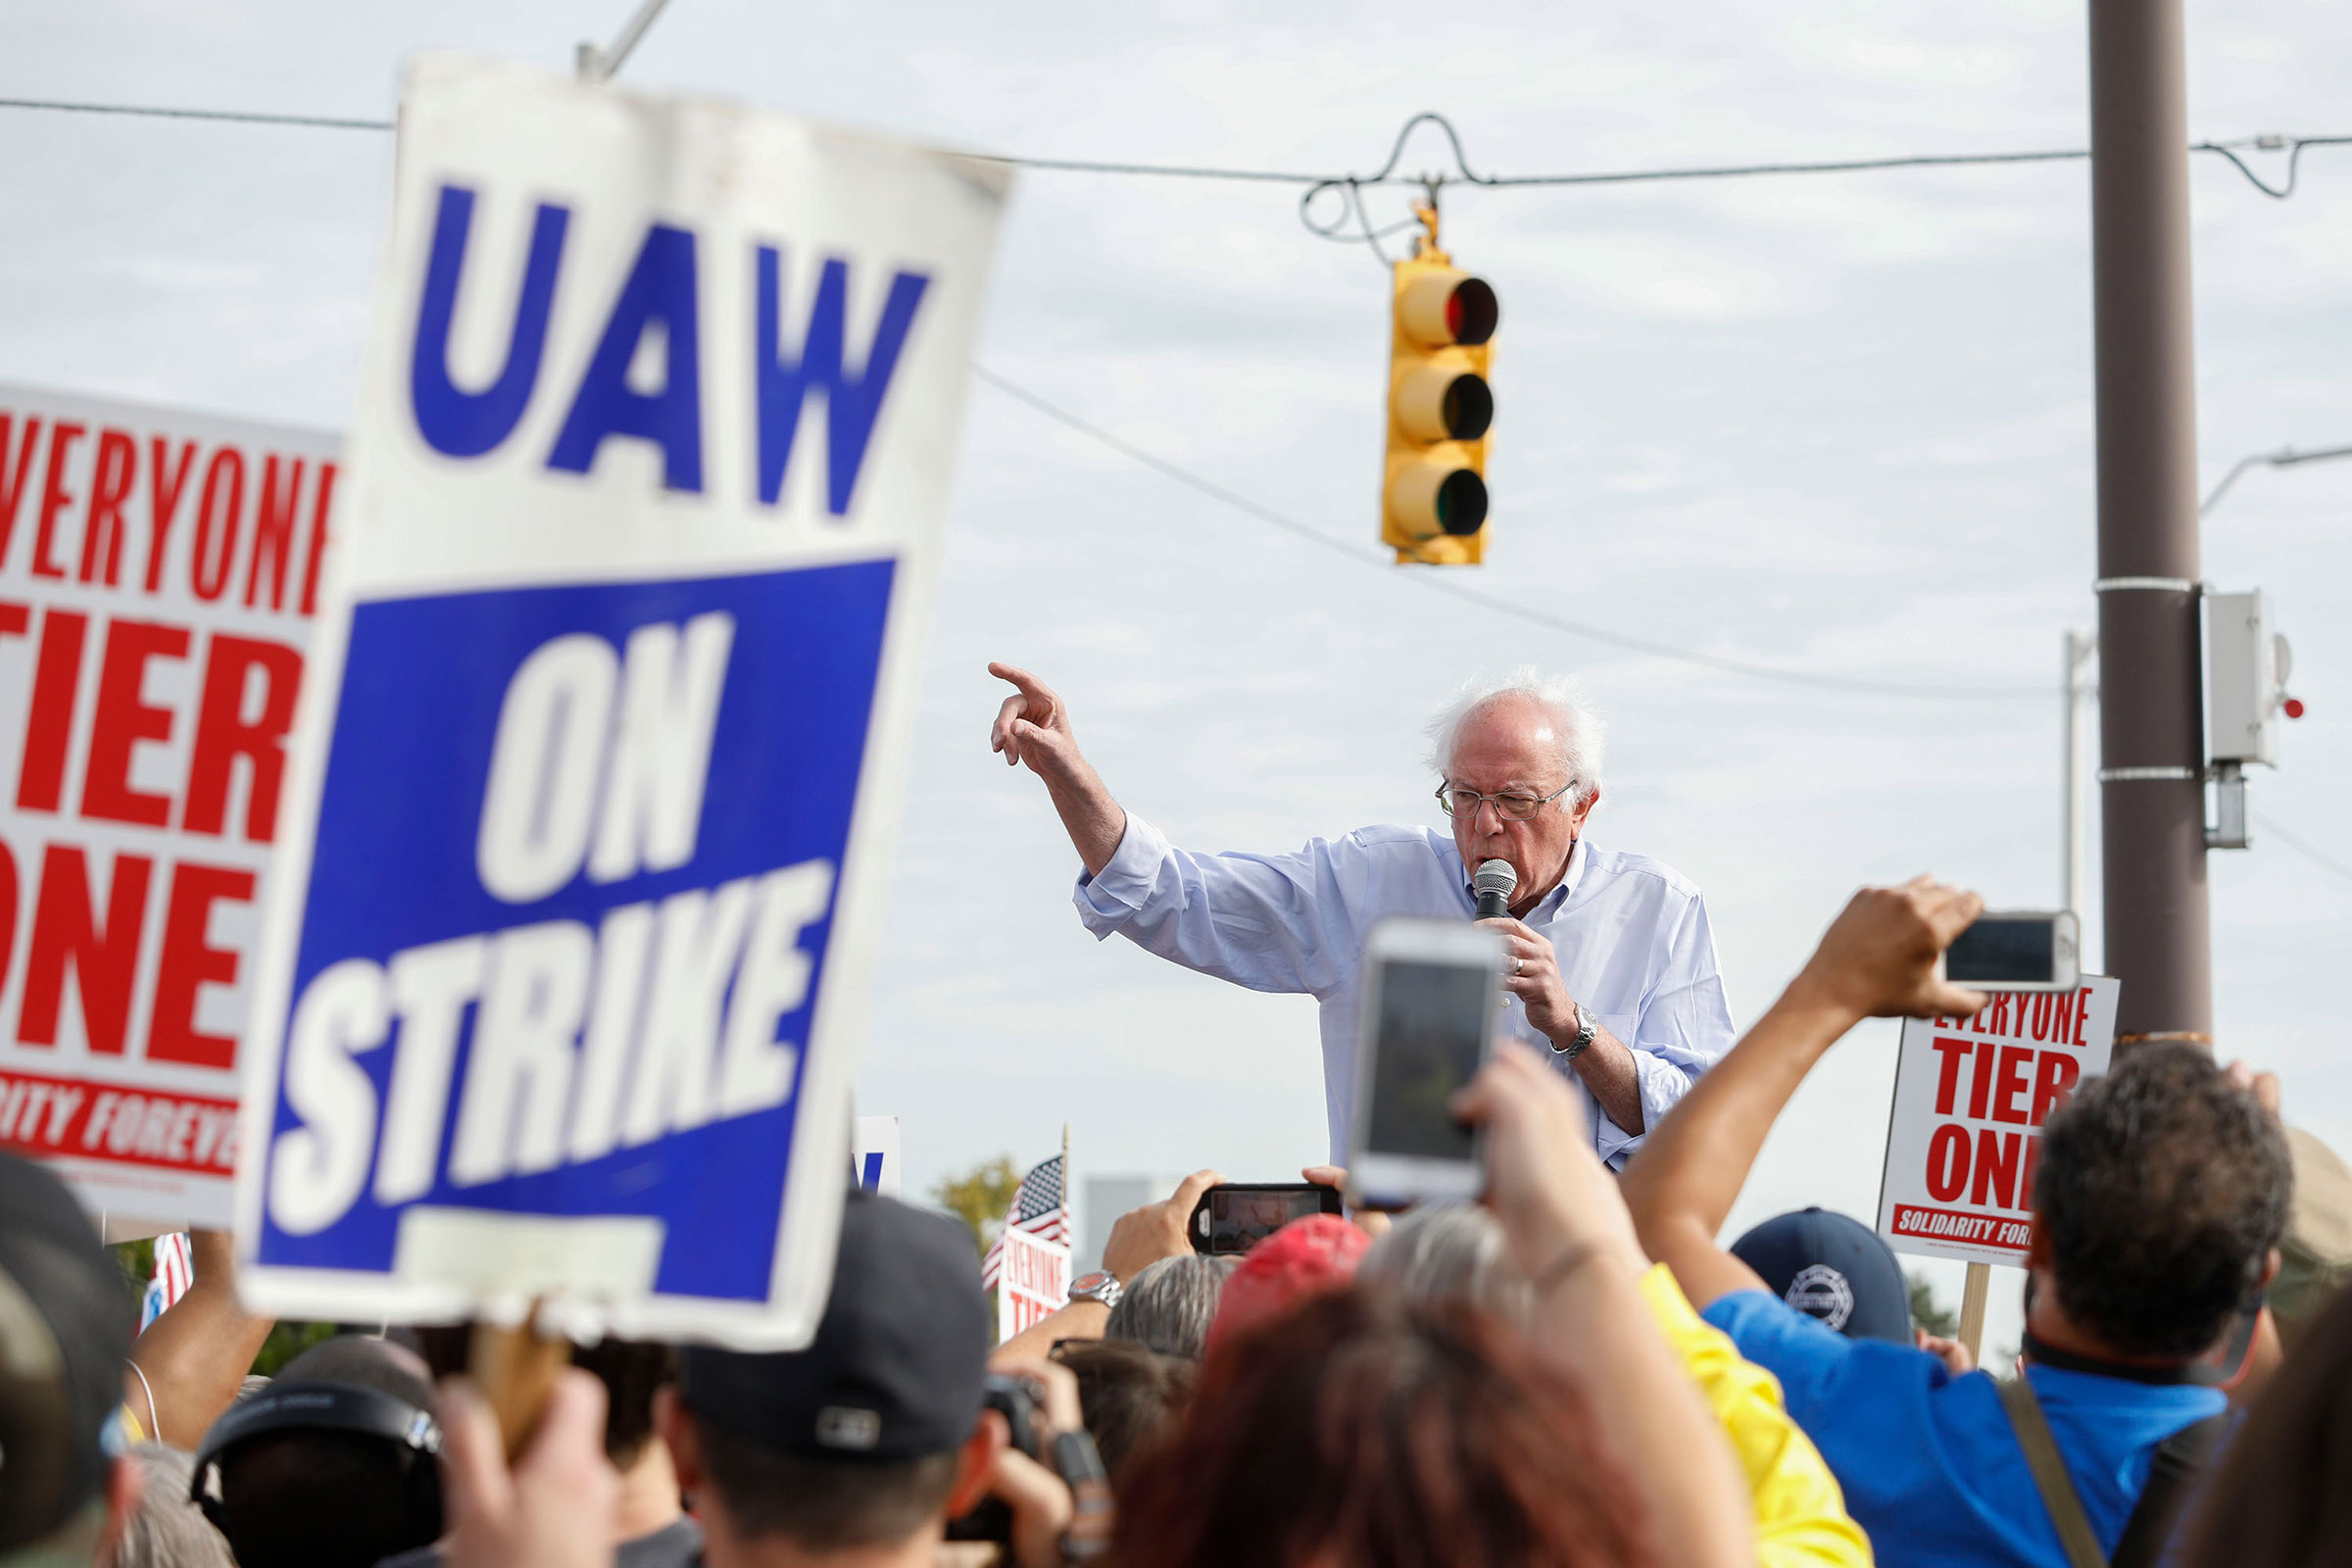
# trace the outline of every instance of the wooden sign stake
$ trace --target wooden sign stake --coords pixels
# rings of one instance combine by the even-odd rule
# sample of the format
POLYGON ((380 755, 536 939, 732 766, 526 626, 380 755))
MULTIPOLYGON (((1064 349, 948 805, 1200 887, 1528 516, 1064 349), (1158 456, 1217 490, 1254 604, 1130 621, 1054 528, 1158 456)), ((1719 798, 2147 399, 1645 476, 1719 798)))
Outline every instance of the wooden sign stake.
POLYGON ((497 1415, 508 1457, 513 1462, 538 1423, 557 1376, 571 1358, 568 1339, 544 1336, 537 1327, 537 1303, 520 1323, 507 1328, 478 1320, 472 1327, 467 1371, 497 1415))

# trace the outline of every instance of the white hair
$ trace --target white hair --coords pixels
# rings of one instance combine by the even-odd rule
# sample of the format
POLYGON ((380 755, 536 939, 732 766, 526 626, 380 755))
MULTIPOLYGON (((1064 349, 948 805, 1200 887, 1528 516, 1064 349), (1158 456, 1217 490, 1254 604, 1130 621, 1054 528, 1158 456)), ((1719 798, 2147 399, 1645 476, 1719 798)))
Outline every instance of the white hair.
POLYGON ((1502 681, 1475 680, 1469 683, 1429 722, 1426 732, 1431 743, 1430 765, 1442 779, 1447 776, 1457 739, 1466 722, 1499 701, 1516 697, 1540 702, 1553 715, 1559 761, 1577 786, 1573 800, 1579 804, 1591 799, 1599 786, 1606 742, 1606 724, 1579 681, 1568 675, 1548 676, 1527 664, 1502 681))

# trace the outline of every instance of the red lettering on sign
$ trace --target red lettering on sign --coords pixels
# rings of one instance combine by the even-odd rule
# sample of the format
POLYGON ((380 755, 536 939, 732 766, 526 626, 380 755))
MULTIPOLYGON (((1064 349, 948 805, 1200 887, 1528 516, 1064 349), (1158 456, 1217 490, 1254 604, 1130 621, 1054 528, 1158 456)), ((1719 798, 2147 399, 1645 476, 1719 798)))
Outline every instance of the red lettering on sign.
POLYGON ((0 412, 0 562, 4 564, 31 462, 31 456, 43 421, 37 416, 26 416, 19 440, 13 469, 9 460, 8 446, 14 416, 0 412))
POLYGON ((2040 1141, 2039 1136, 2025 1136, 2022 1140, 2023 1145, 2018 1181, 2015 1207, 2030 1209, 2034 1207, 2034 1184, 2037 1172, 2040 1141))
POLYGON ((266 458, 263 481, 258 500, 256 526, 244 602, 249 609, 256 605, 267 558, 270 574, 270 608, 273 611, 283 609, 286 578, 293 548, 292 538, 305 464, 300 458, 292 460, 284 486, 279 485, 281 459, 274 452, 266 458))
POLYGON ((252 843, 270 843, 285 761, 283 743, 294 713, 303 659, 296 650, 277 643, 215 634, 209 649, 181 825, 191 831, 223 833, 232 765, 243 757, 251 769, 244 834, 252 843), (261 705, 255 717, 244 718, 245 695, 257 670, 262 676, 261 705))
POLYGON ((1998 1053, 1994 1047, 1985 1045, 1976 1051, 1968 1115, 1973 1119, 1983 1119, 1986 1116, 1993 1072, 1998 1053))
POLYGON ((2053 997, 2048 993, 2036 993, 2033 1000, 2031 1012, 2032 1018, 2031 1032, 2034 1039, 2039 1041, 2047 1039, 2052 1012, 2053 997))
POLYGON ((333 462, 321 463, 318 495, 315 501, 308 557, 306 563, 302 592, 298 608, 300 614, 307 617, 314 614, 321 566, 328 539, 327 523, 330 498, 338 467, 333 462))
POLYGON ((184 659, 189 649, 189 633, 181 627, 116 619, 108 625, 82 797, 82 815, 157 827, 169 823, 170 797, 133 789, 128 779, 138 744, 170 740, 174 711, 145 703, 142 692, 149 659, 184 659))
POLYGON ((78 847, 52 844, 46 850, 31 931, 18 1036, 25 1044, 55 1046, 68 965, 74 969, 90 1050, 120 1055, 123 1051, 152 860, 121 852, 115 856, 104 920, 97 918, 84 852, 78 847))
POLYGON ((233 1169, 237 1108, 233 1102, 202 1097, 104 1089, 32 1074, 0 1071, 0 1148, 38 1157, 64 1154, 214 1174, 233 1169))
POLYGON ((1948 1201, 1957 1199, 1967 1183, 1970 1163, 1970 1143, 1967 1130, 1957 1124, 1946 1123, 1937 1127, 1931 1140, 1928 1152, 1926 1178, 1930 1194, 1939 1200, 1948 1201))
POLYGON ((2062 1045, 2070 1044, 2076 1029, 2077 995, 2071 991, 2057 997, 2054 1001, 2052 1038, 2055 1043, 2062 1045))
POLYGON ((234 447, 224 446, 217 451, 207 467, 197 517, 197 527, 191 564, 191 587, 198 598, 208 602, 219 600, 230 580, 241 514, 244 469, 242 456, 234 447), (216 506, 224 484, 226 493, 225 508, 216 506), (215 550, 216 528, 220 542, 215 550))
POLYGON ((69 754, 69 741, 75 703, 87 615, 53 609, 44 613, 23 749, 17 803, 22 809, 51 811, 58 809, 69 754))
POLYGON ((2073 1044, 2080 1049, 2087 1049, 2087 1044, 2082 1033, 2087 1025, 2090 1008, 2091 987, 2083 986, 2079 991, 2077 1020, 2073 1044))
POLYGON ((1990 1202, 2004 1209, 2019 1206, 2015 1200, 2021 1135, 2014 1133, 2000 1133, 1986 1127, 1979 1131, 1975 1152, 1975 1174, 1969 1201, 1981 1205, 1990 1202))
POLYGON ((122 533, 122 505, 131 490, 135 474, 136 444, 128 433, 110 427, 101 431, 82 542, 78 580, 86 584, 98 579, 103 554, 103 579, 110 588, 119 582, 122 533))
POLYGON ((20 884, 14 856, 4 840, 0 840, 0 980, 9 974, 18 921, 20 884))
POLYGON ((199 1032, 195 1019, 200 990, 205 984, 234 985, 239 965, 238 952, 209 946, 208 927, 216 902, 250 902, 257 882, 253 872, 182 862, 172 868, 148 1050, 149 1058, 225 1069, 234 1065, 235 1036, 199 1032))
POLYGON ((56 518, 73 500, 64 487, 65 466, 72 444, 86 433, 84 426, 60 420, 53 425, 30 571, 33 576, 63 578, 67 575, 63 565, 55 562, 53 551, 56 518))
POLYGON ((2007 993, 1995 993, 1984 1025, 1984 1032, 1997 1035, 2010 1033, 2009 1018, 2011 996, 2007 993))
POLYGON ((1933 1048, 1940 1057, 1936 1104, 1936 1115, 1950 1115, 1954 1103, 1960 1067, 1972 1049, 1971 1042, 1956 1037, 1939 1036, 1935 1039, 1933 1048))
POLYGON ((2034 1126, 2042 1125, 2051 1109, 2066 1098, 2080 1076, 2080 1064, 2073 1056, 2057 1052, 2040 1053, 2034 1087, 2032 1120, 2034 1126))
POLYGON ((2031 1046, 2000 1047, 1996 1086, 1991 1111, 1991 1120, 2023 1125, 2030 1119, 2027 1107, 2018 1102, 2031 1086, 2026 1067, 2037 1054, 2031 1046))
POLYGON ((183 441, 175 466, 169 462, 170 442, 162 436, 151 437, 152 478, 150 504, 151 529, 144 587, 150 595, 160 592, 170 530, 174 520, 177 504, 190 475, 196 444, 193 440, 183 441))

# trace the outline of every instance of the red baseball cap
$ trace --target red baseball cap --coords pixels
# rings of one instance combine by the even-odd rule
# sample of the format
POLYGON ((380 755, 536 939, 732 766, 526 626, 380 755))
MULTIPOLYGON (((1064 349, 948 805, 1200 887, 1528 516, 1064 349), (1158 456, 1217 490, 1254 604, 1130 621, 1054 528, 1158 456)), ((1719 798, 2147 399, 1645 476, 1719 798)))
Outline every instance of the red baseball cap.
POLYGON ((1344 1289, 1351 1281, 1371 1239, 1342 1216, 1316 1213, 1287 1224, 1251 1250, 1222 1288, 1206 1348, 1211 1354, 1220 1343, 1279 1315, 1309 1298, 1344 1289))

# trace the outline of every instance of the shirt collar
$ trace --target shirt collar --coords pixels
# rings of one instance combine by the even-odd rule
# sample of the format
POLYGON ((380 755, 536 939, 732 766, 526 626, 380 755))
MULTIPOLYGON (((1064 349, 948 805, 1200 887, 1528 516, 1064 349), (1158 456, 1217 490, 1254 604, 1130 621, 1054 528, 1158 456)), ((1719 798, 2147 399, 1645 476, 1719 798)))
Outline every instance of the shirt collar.
MULTIPOLYGON (((1530 911, 1531 915, 1554 912, 1572 896, 1580 883, 1588 862, 1587 841, 1580 835, 1575 842, 1567 867, 1558 884, 1530 911)), ((1475 888, 1466 876, 1461 886, 1475 904, 1475 888)))

